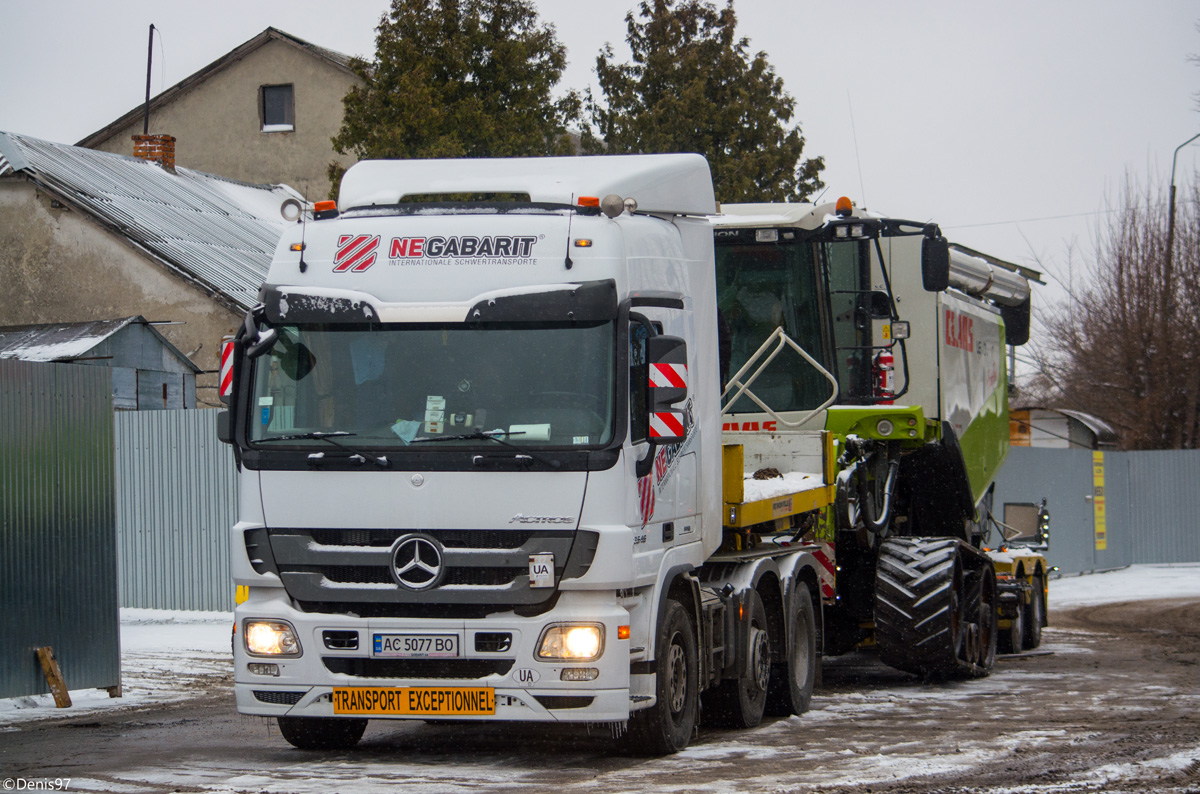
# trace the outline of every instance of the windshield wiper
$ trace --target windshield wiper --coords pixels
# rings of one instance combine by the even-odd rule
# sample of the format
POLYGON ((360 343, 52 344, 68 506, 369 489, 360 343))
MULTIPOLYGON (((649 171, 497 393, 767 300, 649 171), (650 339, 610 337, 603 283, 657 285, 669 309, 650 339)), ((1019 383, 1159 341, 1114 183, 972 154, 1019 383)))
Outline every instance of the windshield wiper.
POLYGON ((500 430, 486 431, 477 430, 471 433, 437 437, 414 439, 411 443, 433 443, 457 440, 491 440, 513 449, 519 453, 553 468, 559 468, 562 463, 557 460, 547 458, 527 448, 516 445, 506 440, 501 436, 523 435, 525 431, 517 431, 513 432, 500 430))
MULTIPOLYGON (((334 440, 335 437, 344 437, 358 435, 348 431, 312 431, 312 432, 284 435, 259 439, 256 443, 292 440, 318 440, 330 443, 353 454, 349 459, 352 463, 356 457, 359 463, 364 463, 369 459, 372 463, 380 468, 390 468, 391 464, 387 457, 364 452, 334 440)), ((323 453, 309 454, 309 464, 318 465, 323 457, 323 453)))

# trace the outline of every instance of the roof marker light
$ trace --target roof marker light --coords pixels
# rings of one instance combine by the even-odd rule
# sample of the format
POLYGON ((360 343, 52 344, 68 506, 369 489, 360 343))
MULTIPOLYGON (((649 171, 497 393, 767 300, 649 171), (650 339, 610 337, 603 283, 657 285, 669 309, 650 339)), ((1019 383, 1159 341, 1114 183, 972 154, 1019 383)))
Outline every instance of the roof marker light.
POLYGON ((580 196, 577 201, 577 205, 583 207, 592 207, 599 208, 600 204, 600 200, 599 197, 593 196, 580 196))

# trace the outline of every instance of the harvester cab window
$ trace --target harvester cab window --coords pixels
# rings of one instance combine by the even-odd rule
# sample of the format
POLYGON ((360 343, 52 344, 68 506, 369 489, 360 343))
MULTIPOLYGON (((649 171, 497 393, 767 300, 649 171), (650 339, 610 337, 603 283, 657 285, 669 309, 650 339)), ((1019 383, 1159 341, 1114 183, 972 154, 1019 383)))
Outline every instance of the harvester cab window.
MULTIPOLYGON (((718 308, 723 334, 727 332, 729 351, 728 376, 737 373, 776 329, 781 327, 787 335, 826 367, 830 369, 827 337, 822 333, 824 309, 817 278, 818 273, 811 242, 719 245, 716 249, 718 308)), ((820 405, 829 395, 830 386, 820 373, 793 351, 788 348, 768 365, 752 386, 753 392, 776 412, 808 410, 820 405)), ((744 395, 733 408, 732 412, 758 413, 761 409, 744 395)))
POLYGON ((823 265, 826 269, 829 288, 829 299, 837 368, 830 368, 838 377, 840 391, 850 402, 870 394, 870 351, 864 348, 870 344, 869 325, 864 330, 860 308, 863 291, 869 289, 868 267, 869 263, 868 252, 863 241, 827 243, 822 244, 823 265))

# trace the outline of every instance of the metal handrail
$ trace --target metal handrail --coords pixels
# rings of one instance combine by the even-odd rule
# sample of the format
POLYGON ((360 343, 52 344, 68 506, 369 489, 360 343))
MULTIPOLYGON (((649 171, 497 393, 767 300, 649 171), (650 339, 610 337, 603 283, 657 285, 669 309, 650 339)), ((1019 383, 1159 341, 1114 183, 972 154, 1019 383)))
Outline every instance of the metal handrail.
POLYGON ((739 387, 733 397, 727 401, 721 411, 722 416, 726 415, 742 396, 746 396, 781 424, 787 427, 799 427, 834 403, 839 395, 839 387, 836 378, 798 344, 788 336, 781 325, 775 329, 758 349, 729 381, 721 396, 723 401, 734 387, 739 387), (800 421, 788 421, 754 394, 750 387, 770 363, 784 350, 785 346, 789 346, 824 376, 831 384, 833 389, 832 394, 824 403, 808 412, 800 421), (743 383, 741 379, 747 373, 774 343, 775 348, 754 370, 752 375, 743 383))

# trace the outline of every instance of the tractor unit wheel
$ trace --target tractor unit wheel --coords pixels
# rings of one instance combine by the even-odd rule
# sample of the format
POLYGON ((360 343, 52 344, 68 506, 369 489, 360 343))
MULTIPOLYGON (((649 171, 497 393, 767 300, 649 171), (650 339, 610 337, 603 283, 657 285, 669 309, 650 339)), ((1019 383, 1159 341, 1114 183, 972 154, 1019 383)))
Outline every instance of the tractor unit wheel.
POLYGON ((695 628, 684 606, 677 601, 670 599, 658 630, 655 651, 656 705, 631 714, 627 731, 624 735, 624 748, 630 755, 659 756, 674 753, 685 748, 690 741, 698 719, 699 703, 698 691, 699 677, 697 637, 695 628))
POLYGON ((707 721, 717 726, 737 729, 755 727, 760 723, 765 712, 769 682, 772 674, 771 641, 768 629, 766 608, 758 592, 750 589, 745 601, 747 628, 742 651, 745 655, 746 667, 737 678, 727 679, 703 694, 703 710, 707 721))
POLYGON ((766 703, 766 713, 772 716, 798 715, 808 710, 815 685, 820 661, 817 651, 817 626, 812 594, 803 583, 797 582, 796 587, 794 613, 789 635, 786 639, 786 659, 772 668, 766 703))
POLYGON ((360 718, 290 717, 281 716, 277 720, 280 731, 285 740, 298 749, 307 750, 335 750, 348 749, 355 746, 361 738, 367 726, 368 720, 360 718))

